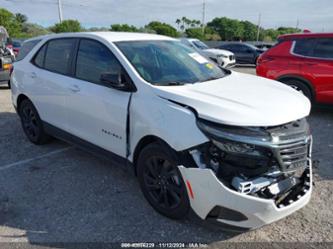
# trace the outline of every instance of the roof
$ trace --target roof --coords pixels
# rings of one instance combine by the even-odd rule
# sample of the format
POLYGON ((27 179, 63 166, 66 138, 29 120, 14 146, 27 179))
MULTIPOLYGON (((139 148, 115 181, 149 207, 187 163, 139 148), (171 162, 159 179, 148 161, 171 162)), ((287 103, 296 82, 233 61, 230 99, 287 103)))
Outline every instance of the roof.
POLYGON ((301 38, 311 38, 315 37, 316 38, 333 37, 333 33, 296 33, 292 34, 279 35, 278 39, 282 39, 284 40, 288 39, 301 38))
POLYGON ((49 39, 53 38, 72 37, 88 37, 92 38, 95 37, 99 37, 104 39, 110 42, 127 41, 149 40, 174 40, 173 38, 166 36, 159 35, 153 34, 142 33, 128 32, 114 32, 106 31, 104 32, 86 32, 66 33, 62 33, 45 35, 40 37, 36 37, 28 40, 41 39, 45 38, 49 39))

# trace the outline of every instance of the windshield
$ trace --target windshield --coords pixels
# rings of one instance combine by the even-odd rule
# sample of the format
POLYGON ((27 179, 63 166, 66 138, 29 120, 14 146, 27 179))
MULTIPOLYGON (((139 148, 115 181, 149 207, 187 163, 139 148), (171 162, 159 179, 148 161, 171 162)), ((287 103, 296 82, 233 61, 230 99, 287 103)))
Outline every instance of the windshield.
POLYGON ((205 49, 209 49, 209 47, 205 44, 202 42, 198 40, 194 40, 193 43, 196 47, 202 50, 205 49))
POLYGON ((127 58, 137 71, 146 81, 156 85, 179 85, 189 83, 197 83, 220 78, 224 76, 225 72, 220 68, 199 54, 194 50, 184 45, 178 41, 158 41, 137 41, 115 42, 117 46, 127 58))

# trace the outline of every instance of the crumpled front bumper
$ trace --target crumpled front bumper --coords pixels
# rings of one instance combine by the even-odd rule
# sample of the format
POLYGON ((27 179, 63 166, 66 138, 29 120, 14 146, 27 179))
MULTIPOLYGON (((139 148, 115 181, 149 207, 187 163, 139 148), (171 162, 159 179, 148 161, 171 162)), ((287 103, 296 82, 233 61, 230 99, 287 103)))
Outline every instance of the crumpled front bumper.
POLYGON ((244 229, 253 229, 276 221, 289 215, 305 206, 310 200, 312 189, 312 170, 310 164, 309 169, 309 173, 310 183, 307 190, 298 200, 293 202, 286 206, 278 208, 273 200, 269 199, 265 199, 240 193, 230 189, 223 184, 215 175, 211 169, 189 168, 182 166, 178 166, 187 187, 191 206, 195 213, 202 219, 207 219, 210 212, 217 206, 223 207, 240 213, 246 217, 246 219, 241 220, 223 219, 216 219, 216 221, 233 227, 244 229))

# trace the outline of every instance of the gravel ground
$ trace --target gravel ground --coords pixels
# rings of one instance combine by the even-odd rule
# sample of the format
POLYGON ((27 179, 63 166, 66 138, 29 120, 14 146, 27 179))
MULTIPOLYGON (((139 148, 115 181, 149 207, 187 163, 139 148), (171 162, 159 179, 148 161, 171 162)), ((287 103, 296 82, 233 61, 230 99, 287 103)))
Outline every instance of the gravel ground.
MULTIPOLYGON (((28 142, 20 126, 19 120, 10 102, 10 91, 0 86, 0 242, 24 242, 45 247, 69 247, 52 244, 58 242, 146 242, 150 241, 167 242, 200 242, 209 244, 213 248, 229 245, 224 242, 303 242, 302 247, 313 245, 305 242, 333 242, 333 236, 333 164, 333 108, 314 108, 309 118, 314 136, 313 157, 315 161, 314 176, 315 184, 312 200, 306 207, 284 219, 256 230, 240 234, 231 234, 220 229, 201 222, 194 218, 183 221, 173 221, 158 214, 148 204, 141 193, 136 178, 124 170, 122 166, 95 157, 60 141, 56 141, 44 146, 35 146, 28 142)), ((235 70, 254 74, 254 68, 236 68, 235 70)), ((4 244, 0 246, 19 247, 20 244, 4 244)), ((324 244, 323 247, 332 248, 333 244, 324 244)), ((261 244, 250 244, 259 249, 261 244)), ((245 248, 248 244, 236 244, 245 248)), ((274 248, 281 248, 280 244, 274 248)))

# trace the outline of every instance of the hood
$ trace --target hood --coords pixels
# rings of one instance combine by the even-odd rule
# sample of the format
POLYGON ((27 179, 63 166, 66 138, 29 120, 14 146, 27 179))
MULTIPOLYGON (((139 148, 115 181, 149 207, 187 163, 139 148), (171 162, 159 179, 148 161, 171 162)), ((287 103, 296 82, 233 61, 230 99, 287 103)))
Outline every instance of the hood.
POLYGON ((233 72, 231 74, 221 79, 199 83, 180 86, 158 86, 154 87, 154 91, 159 96, 194 108, 200 117, 207 120, 224 124, 239 126, 274 126, 283 124, 308 116, 311 108, 310 101, 300 93, 290 87, 276 81, 241 73, 233 72))
POLYGON ((227 56, 234 55, 233 53, 227 50, 219 49, 205 49, 202 51, 208 54, 217 55, 218 55, 222 54, 227 56))

